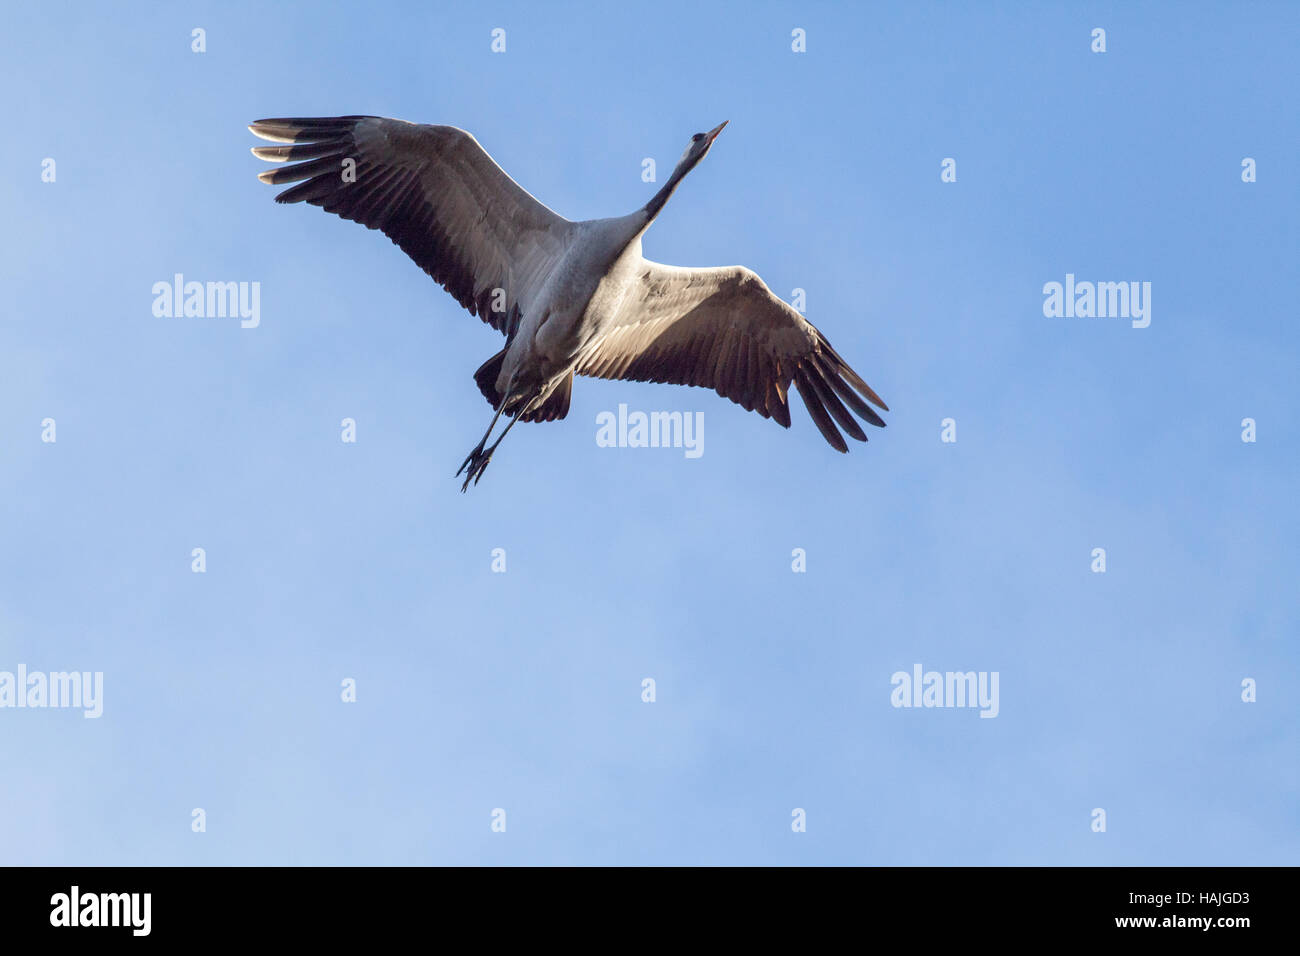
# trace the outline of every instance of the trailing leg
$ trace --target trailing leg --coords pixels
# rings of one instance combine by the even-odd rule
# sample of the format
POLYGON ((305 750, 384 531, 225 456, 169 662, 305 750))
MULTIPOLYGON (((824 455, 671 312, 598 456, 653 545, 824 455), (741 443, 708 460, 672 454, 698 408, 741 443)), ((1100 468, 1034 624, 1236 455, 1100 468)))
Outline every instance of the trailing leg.
MULTIPOLYGON (((476 463, 483 457, 486 444, 502 413, 508 401, 512 391, 515 378, 513 373, 506 388, 497 405, 495 412, 486 432, 480 441, 467 457, 456 473, 457 477, 469 467, 472 475, 476 463)), ((469 481, 468 476, 462 491, 466 491, 469 481)), ((478 468, 480 475, 483 468, 478 468)), ((482 466, 486 468, 486 463, 482 466)), ((490 458, 490 450, 488 454, 490 458)))

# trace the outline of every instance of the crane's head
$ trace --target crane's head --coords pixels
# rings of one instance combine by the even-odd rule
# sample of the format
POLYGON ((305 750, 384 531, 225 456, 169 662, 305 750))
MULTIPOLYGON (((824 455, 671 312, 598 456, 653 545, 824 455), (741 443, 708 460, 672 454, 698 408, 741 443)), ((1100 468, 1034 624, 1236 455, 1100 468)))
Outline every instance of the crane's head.
POLYGON ((728 120, 724 122, 707 133, 698 133, 694 135, 685 150, 678 165, 687 168, 691 168, 699 162, 708 152, 717 136, 727 124, 728 120))
POLYGON ((703 158, 708 152, 719 133, 728 124, 724 122, 707 133, 698 133, 693 136, 672 174, 659 190, 644 207, 649 221, 653 221, 682 180, 703 158))

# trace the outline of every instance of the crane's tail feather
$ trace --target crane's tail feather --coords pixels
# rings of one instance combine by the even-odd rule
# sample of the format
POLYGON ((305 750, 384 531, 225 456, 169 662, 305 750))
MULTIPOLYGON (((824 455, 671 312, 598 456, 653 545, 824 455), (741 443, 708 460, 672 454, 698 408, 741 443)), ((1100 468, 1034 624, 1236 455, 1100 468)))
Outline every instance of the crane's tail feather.
MULTIPOLYGON (((566 417, 570 406, 573 376, 571 372, 539 406, 520 415, 520 420, 526 422, 536 422, 560 420, 566 417)), ((501 372, 507 349, 503 349, 482 364, 473 376, 480 391, 495 410, 502 397, 495 386, 501 372)), ((502 411, 507 415, 512 415, 517 408, 519 400, 515 400, 502 411)))
POLYGON ((484 362, 474 374, 475 381, 480 391, 495 410, 500 401, 500 396, 496 386, 496 382, 500 374, 507 350, 503 349, 484 362))
POLYGON ((572 390, 573 374, 571 371, 552 391, 541 405, 527 412, 520 416, 522 421, 531 422, 538 422, 559 420, 565 418, 569 410, 572 390))

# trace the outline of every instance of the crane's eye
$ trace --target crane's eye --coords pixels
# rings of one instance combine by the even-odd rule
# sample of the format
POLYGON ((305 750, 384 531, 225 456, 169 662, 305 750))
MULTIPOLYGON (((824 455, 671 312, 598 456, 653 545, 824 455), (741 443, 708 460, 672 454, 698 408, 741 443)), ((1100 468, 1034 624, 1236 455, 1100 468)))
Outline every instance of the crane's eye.
POLYGON ((692 142, 698 142, 704 138, 704 133, 696 133, 692 138, 692 142))

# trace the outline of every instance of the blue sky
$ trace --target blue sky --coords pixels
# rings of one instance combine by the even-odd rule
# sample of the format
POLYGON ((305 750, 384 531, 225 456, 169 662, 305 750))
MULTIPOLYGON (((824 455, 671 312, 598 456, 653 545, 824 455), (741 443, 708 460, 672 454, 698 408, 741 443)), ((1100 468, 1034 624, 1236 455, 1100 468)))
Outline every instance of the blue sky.
POLYGON ((0 671, 102 671, 103 716, 56 709, 0 709, 0 862, 36 864, 1293 864, 1297 863, 1297 388, 1296 6, 1291 4, 720 5, 371 5, 159 4, 122 8, 54 3, 11 9, 0 46, 7 104, 0 344, 0 671), (305 206, 276 206, 244 124, 263 116, 369 113, 466 127, 523 186, 569 219, 624 215, 648 199, 641 160, 655 157, 662 181, 692 133, 731 123, 646 236, 646 256, 678 265, 747 264, 784 298, 806 289, 808 317, 891 406, 887 427, 842 457, 824 443, 798 401, 788 432, 705 390, 579 379, 566 421, 514 429, 479 486, 463 497, 452 474, 491 416, 470 376, 500 343, 382 236, 305 206), (618 407, 705 413, 705 453, 597 447, 596 416, 618 407), (261 323, 153 316, 151 286, 181 272, 189 279, 261 283, 261 323), (1042 288, 1066 278, 1151 282, 1152 321, 1044 317, 1042 288), (924 669, 999 673, 1000 713, 890 706, 892 674, 924 669), (341 442, 341 419, 357 421, 357 442, 341 442), (792 29, 806 30, 807 53, 791 52, 792 29), (1093 28, 1106 29, 1106 53, 1090 51, 1093 28), (191 52, 192 28, 206 30, 206 53, 191 52))

